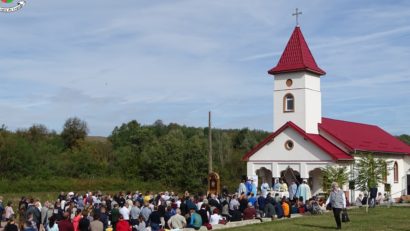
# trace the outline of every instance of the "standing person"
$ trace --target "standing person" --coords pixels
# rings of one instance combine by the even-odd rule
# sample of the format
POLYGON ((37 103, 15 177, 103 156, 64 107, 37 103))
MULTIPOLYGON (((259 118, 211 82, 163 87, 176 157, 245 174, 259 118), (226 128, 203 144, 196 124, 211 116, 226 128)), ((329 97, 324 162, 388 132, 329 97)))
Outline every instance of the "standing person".
POLYGON ((267 183, 265 179, 263 179, 261 187, 261 193, 264 198, 266 198, 268 192, 270 188, 268 183, 267 183))
POLYGON ((76 214, 72 221, 74 229, 74 231, 79 231, 79 223, 82 217, 81 209, 77 209, 76 212, 76 214))
POLYGON ((45 230, 47 225, 48 221, 49 216, 48 218, 49 203, 50 202, 46 201, 40 211, 41 213, 41 218, 40 222, 43 226, 45 230))
POLYGON ((41 212, 39 208, 39 204, 37 201, 35 204, 34 199, 30 199, 30 202, 27 209, 26 213, 26 217, 28 217, 29 214, 32 214, 32 220, 36 225, 38 231, 40 229, 41 213, 41 212))
POLYGON ((333 212, 337 227, 337 229, 341 229, 341 211, 346 208, 346 198, 344 192, 341 190, 336 182, 332 182, 332 190, 326 204, 330 204, 333 210, 333 212))
POLYGON ((130 211, 130 224, 133 226, 138 224, 138 219, 141 212, 140 205, 139 201, 135 200, 133 203, 133 205, 130 211))
POLYGON ((107 210, 105 206, 102 206, 100 209, 100 215, 99 213, 100 218, 99 219, 103 224, 103 230, 106 230, 108 227, 108 222, 109 218, 107 212, 107 210))
POLYGON ((119 206, 118 204, 114 204, 114 206, 112 210, 111 211, 111 223, 114 231, 116 231, 116 225, 119 220, 120 214, 119 210, 119 206))
POLYGON ((247 191, 245 184, 245 181, 246 180, 242 179, 240 185, 239 183, 238 194, 241 195, 243 193, 245 193, 246 195, 247 191))
POLYGON ((7 205, 5 209, 5 217, 6 221, 10 220, 14 215, 15 214, 12 207, 12 203, 10 200, 7 204, 7 205))
POLYGON ((304 180, 300 186, 299 187, 296 194, 296 198, 297 196, 298 198, 303 197, 303 203, 305 203, 310 197, 311 199, 311 191, 309 186, 305 180, 304 180))
POLYGON ((158 206, 154 206, 154 211, 149 215, 148 222, 150 226, 152 231, 158 231, 160 228, 161 221, 161 217, 159 212, 158 210, 158 206))
POLYGON ((373 187, 369 189, 370 193, 370 196, 369 205, 374 208, 376 204, 376 200, 378 189, 377 187, 373 187))
POLYGON ((128 208, 129 207, 128 203, 125 203, 124 206, 121 207, 119 211, 122 216, 123 214, 123 219, 127 221, 129 221, 130 211, 128 208))
POLYGON ((289 199, 292 200, 293 200, 296 195, 297 191, 297 185, 293 179, 289 188, 289 199))

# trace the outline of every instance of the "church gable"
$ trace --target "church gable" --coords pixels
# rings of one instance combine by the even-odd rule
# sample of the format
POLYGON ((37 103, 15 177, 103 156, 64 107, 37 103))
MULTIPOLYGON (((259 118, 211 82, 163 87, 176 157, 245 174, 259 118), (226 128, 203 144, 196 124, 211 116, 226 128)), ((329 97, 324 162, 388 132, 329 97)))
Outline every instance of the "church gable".
POLYGON ((294 161, 322 161, 345 160, 352 160, 352 157, 348 155, 328 141, 319 135, 306 133, 300 128, 292 122, 288 122, 260 143, 243 157, 243 160, 248 161, 294 161))
POLYGON ((305 162, 314 161, 333 161, 332 157, 327 154, 315 145, 307 140, 293 129, 289 127, 279 134, 270 142, 260 149, 249 158, 249 161, 267 160, 270 161, 307 161, 305 162))

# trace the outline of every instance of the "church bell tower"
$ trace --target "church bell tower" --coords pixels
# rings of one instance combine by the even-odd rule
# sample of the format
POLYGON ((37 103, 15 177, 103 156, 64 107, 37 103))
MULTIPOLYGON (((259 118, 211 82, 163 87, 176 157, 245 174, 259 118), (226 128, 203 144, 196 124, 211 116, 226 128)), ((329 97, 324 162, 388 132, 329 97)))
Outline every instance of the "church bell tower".
POLYGON ((316 63, 304 38, 299 25, 297 25, 294 30, 278 63, 275 67, 267 72, 274 76, 274 132, 287 122, 291 121, 301 128, 307 133, 318 134, 318 123, 321 123, 321 100, 320 77, 326 74, 316 63))

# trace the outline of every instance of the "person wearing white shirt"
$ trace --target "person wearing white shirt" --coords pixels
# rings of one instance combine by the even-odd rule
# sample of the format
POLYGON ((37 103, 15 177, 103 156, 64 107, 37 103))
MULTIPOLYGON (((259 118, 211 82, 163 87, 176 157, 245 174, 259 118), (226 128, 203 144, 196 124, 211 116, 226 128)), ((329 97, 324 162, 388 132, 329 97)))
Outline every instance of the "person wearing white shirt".
POLYGON ((269 184, 264 180, 263 181, 263 182, 261 186, 261 189, 262 195, 265 199, 270 188, 269 184))
POLYGON ((338 183, 334 182, 332 184, 332 190, 326 202, 326 205, 330 204, 332 208, 335 220, 337 225, 337 229, 341 229, 341 211, 346 208, 346 200, 345 193, 339 188, 338 183))
POLYGON ((216 207, 213 211, 213 213, 210 218, 210 224, 213 225, 219 224, 220 220, 222 220, 223 219, 221 215, 219 215, 219 211, 216 207))
POLYGON ((122 216, 123 214, 123 219, 127 221, 129 221, 130 211, 128 208, 128 204, 126 203, 119 211, 122 216))

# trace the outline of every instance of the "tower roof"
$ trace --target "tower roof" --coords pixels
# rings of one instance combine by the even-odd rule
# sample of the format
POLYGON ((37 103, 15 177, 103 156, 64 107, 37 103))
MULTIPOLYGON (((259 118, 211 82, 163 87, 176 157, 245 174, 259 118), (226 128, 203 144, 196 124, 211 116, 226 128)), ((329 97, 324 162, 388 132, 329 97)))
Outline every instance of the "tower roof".
POLYGON ((324 75, 327 73, 320 68, 319 68, 315 61, 311 52, 304 38, 299 26, 296 26, 280 59, 277 66, 267 72, 272 75, 283 73, 295 72, 300 71, 308 71, 320 75, 324 75))

